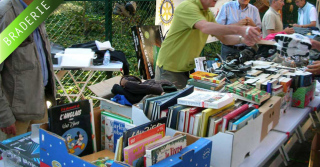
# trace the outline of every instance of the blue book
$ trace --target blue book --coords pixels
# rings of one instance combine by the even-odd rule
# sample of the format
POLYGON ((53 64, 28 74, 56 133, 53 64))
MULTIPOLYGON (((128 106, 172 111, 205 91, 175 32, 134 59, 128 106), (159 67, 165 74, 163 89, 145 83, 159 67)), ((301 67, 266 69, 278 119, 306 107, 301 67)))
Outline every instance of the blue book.
POLYGON ((237 130, 241 128, 246 125, 249 120, 256 118, 259 113, 259 110, 257 109, 255 109, 253 110, 241 118, 237 121, 233 123, 232 130, 237 130))

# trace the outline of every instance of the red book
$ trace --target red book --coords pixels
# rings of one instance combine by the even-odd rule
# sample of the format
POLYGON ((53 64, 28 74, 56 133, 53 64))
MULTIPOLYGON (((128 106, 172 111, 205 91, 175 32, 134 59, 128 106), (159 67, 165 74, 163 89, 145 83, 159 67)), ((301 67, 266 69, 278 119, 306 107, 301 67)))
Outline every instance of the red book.
POLYGON ((248 104, 245 104, 243 105, 237 109, 226 115, 222 118, 222 132, 225 132, 226 129, 229 121, 231 119, 243 112, 249 108, 248 104))
POLYGON ((186 112, 185 121, 185 125, 184 132, 188 133, 189 131, 190 123, 190 119, 193 115, 202 111, 203 109, 204 111, 204 108, 198 107, 192 107, 191 109, 186 112))
POLYGON ((157 127, 144 132, 135 136, 130 137, 128 140, 129 145, 131 145, 141 140, 149 137, 155 134, 162 134, 162 137, 166 136, 165 135, 165 124, 161 124, 163 125, 157 126, 157 127))

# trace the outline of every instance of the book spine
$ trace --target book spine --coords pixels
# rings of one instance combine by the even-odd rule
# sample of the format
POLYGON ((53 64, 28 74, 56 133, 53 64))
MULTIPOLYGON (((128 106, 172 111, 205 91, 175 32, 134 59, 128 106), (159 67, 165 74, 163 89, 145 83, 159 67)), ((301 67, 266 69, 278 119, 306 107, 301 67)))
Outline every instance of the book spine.
POLYGON ((178 98, 177 103, 182 105, 193 106, 202 107, 202 102, 198 102, 191 99, 182 99, 178 98))

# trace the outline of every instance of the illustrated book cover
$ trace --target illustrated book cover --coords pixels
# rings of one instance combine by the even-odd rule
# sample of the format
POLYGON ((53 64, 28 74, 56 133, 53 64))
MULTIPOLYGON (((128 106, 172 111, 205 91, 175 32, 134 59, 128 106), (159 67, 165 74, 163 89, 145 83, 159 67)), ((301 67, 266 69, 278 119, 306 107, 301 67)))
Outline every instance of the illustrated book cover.
POLYGON ((146 150, 146 166, 148 167, 153 165, 166 158, 167 158, 172 155, 179 153, 182 149, 186 147, 187 143, 186 142, 186 136, 181 134, 176 136, 175 136, 168 140, 164 142, 157 145, 155 145, 152 147, 147 147, 146 150))
POLYGON ((139 141, 136 143, 126 147, 125 146, 123 151, 124 153, 124 161, 129 164, 135 166, 143 166, 143 158, 140 158, 144 156, 145 152, 145 146, 154 142, 162 138, 162 135, 160 134, 155 134, 151 136, 139 141))
POLYGON ((132 33, 138 62, 139 64, 139 69, 141 74, 142 74, 144 79, 153 79, 155 75, 155 65, 160 48, 163 41, 164 40, 162 34, 161 27, 156 25, 151 26, 147 25, 149 26, 135 26, 131 28, 132 33))
POLYGON ((94 126, 93 113, 92 100, 83 100, 80 101, 62 105, 52 107, 48 109, 49 123, 49 127, 50 131, 59 135, 63 137, 66 141, 67 146, 69 153, 80 156, 91 154, 96 151, 95 134, 94 126))
POLYGON ((26 132, 28 133, 23 134, 1 141, 0 142, 0 156, 3 152, 14 149, 18 151, 21 154, 15 156, 19 157, 19 159, 17 159, 19 165, 24 166, 31 167, 36 166, 40 166, 40 148, 39 144, 34 142, 31 138, 31 132, 26 132))
MULTIPOLYGON (((165 117, 154 121, 143 124, 140 125, 133 128, 129 129, 123 133, 123 148, 127 147, 128 145, 129 138, 137 135, 154 128, 159 126, 163 124, 166 124, 167 118, 165 117)), ((123 161, 123 156, 122 159, 123 161)))
POLYGON ((106 112, 102 112, 101 115, 101 130, 102 128, 101 135, 103 141, 104 139, 104 149, 111 150, 109 151, 115 152, 116 150, 117 145, 117 141, 123 134, 123 132, 131 128, 135 127, 136 126, 130 123, 133 121, 129 120, 125 121, 122 119, 115 117, 113 117, 110 113, 106 112))

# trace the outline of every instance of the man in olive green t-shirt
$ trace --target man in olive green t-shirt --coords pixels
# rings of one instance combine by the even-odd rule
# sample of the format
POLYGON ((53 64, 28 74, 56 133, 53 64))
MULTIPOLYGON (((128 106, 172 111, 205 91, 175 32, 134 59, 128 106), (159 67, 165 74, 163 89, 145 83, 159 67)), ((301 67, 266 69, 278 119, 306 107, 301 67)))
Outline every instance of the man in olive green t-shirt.
POLYGON ((216 0, 185 0, 176 8, 170 29, 166 38, 162 44, 156 64, 155 80, 160 80, 165 79, 171 81, 176 87, 180 89, 186 86, 189 76, 189 72, 195 68, 194 58, 199 57, 200 54, 205 44, 209 34, 215 36, 223 43, 227 45, 233 45, 241 43, 251 46, 260 40, 259 28, 255 27, 228 25, 221 25, 216 23, 213 15, 209 9, 209 7, 214 7, 216 3, 216 0))

